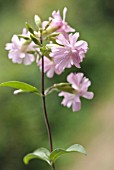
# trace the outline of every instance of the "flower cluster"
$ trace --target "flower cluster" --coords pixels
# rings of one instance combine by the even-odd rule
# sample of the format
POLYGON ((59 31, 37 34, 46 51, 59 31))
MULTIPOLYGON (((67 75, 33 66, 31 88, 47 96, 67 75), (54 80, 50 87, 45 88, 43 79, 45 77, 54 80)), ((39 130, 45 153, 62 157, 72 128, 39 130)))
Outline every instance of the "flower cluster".
MULTIPOLYGON (((9 59, 12 59, 13 63, 17 63, 19 64, 24 63, 22 64, 28 65, 32 64, 32 63, 35 59, 34 55, 30 54, 29 51, 35 50, 34 47, 34 43, 30 41, 26 41, 26 40, 22 38, 18 39, 20 38, 16 35, 13 35, 12 39, 12 43, 8 43, 6 44, 6 48, 4 49, 9 50, 9 54, 8 55, 9 59)), ((25 28, 24 28, 22 33, 23 37, 24 35, 28 36, 27 35, 29 36, 29 32, 28 34, 25 28)))
MULTIPOLYGON (((33 63, 35 61, 37 65, 40 69, 42 72, 42 59, 44 63, 44 71, 47 75, 47 77, 51 78, 55 75, 54 74, 60 75, 67 68, 71 68, 73 64, 75 67, 79 68, 81 67, 80 65, 84 58, 88 50, 88 44, 86 41, 82 40, 78 40, 79 38, 79 33, 77 32, 71 27, 68 24, 65 20, 67 11, 67 8, 64 8, 63 13, 63 18, 61 17, 59 9, 58 11, 53 11, 52 16, 53 17, 49 17, 49 19, 50 20, 41 22, 41 19, 37 16, 35 16, 35 23, 37 27, 37 30, 35 30, 27 24, 23 31, 21 35, 13 35, 11 42, 6 44, 6 48, 9 52, 8 56, 12 61, 14 63, 29 65, 33 63)), ((70 73, 72 74, 68 75, 67 80, 69 82, 69 86, 73 88, 72 92, 62 90, 59 94, 59 96, 64 96, 62 103, 64 106, 71 107, 72 105, 72 111, 76 111, 80 110, 81 106, 80 98, 81 96, 88 99, 92 99, 93 97, 93 93, 91 92, 87 92, 88 88, 91 84, 89 80, 85 77, 84 77, 83 73, 70 73)))

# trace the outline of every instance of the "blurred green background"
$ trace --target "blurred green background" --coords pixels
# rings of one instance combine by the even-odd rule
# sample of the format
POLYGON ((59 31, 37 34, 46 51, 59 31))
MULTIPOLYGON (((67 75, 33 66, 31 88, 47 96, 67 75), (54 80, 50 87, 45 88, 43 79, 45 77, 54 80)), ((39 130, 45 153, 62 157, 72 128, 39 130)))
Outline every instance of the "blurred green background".
MULTIPOLYGON (((86 76, 90 78, 92 82, 91 91, 94 91, 95 97, 92 101, 82 100, 82 110, 76 113, 72 113, 71 109, 68 109, 60 105, 62 99, 58 97, 56 93, 48 96, 47 101, 48 114, 52 131, 54 148, 61 147, 65 148, 75 143, 79 143, 85 146, 89 155, 86 157, 79 154, 73 154, 62 157, 56 162, 56 169, 76 170, 112 170, 114 166, 114 99, 114 21, 114 1, 110 0, 87 0, 89 1, 81 0, 65 0, 61 1, 43 0, 0 0, 0 83, 5 81, 14 80, 23 81, 31 84, 40 87, 41 79, 39 70, 35 64, 26 67, 23 65, 12 64, 11 60, 8 60, 7 53, 4 49, 6 43, 10 41, 13 34, 21 33, 24 26, 25 21, 27 21, 31 24, 33 24, 33 17, 36 13, 41 16, 43 20, 46 20, 51 14, 53 10, 60 9, 61 13, 65 5, 68 9, 67 21, 71 24, 70 25, 80 32, 80 38, 86 40, 89 44, 89 51, 83 63, 81 64, 82 68, 78 70, 84 72, 86 76)), ((48 139, 43 117, 41 101, 38 97, 33 94, 24 94, 16 96, 13 95, 13 90, 9 88, 0 88, 0 170, 41 170, 50 169, 47 164, 42 161, 37 160, 31 161, 29 165, 25 166, 22 160, 24 155, 42 146, 48 148, 48 139)), ((78 71, 74 68, 68 69, 60 76, 56 76, 52 79, 46 79, 46 88, 56 82, 66 81, 66 75, 72 71, 78 71)))

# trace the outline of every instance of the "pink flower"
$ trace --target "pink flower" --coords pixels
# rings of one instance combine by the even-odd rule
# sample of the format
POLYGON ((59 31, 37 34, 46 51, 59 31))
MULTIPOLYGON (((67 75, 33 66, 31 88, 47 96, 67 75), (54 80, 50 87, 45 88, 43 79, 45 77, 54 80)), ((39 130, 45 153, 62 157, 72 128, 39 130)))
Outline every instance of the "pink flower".
MULTIPOLYGON (((47 73, 47 77, 52 78, 54 75, 54 73, 58 74, 58 75, 62 73, 60 72, 58 72, 60 71, 55 68, 55 64, 52 58, 50 61, 50 59, 44 56, 44 72, 47 73)), ((40 59, 40 62, 39 60, 38 64, 40 68, 41 71, 42 69, 42 59, 40 59)))
POLYGON ((52 52, 51 52, 50 56, 54 58, 54 61, 56 65, 56 68, 62 72, 63 72, 65 68, 69 68, 73 65, 74 65, 78 68, 80 68, 80 62, 82 62, 84 57, 85 57, 85 53, 86 53, 88 49, 88 45, 87 42, 83 41, 84 40, 77 41, 78 37, 79 37, 79 33, 75 33, 74 35, 72 34, 67 35, 67 37, 65 37, 65 36, 61 34, 59 35, 57 40, 55 41, 59 44, 58 46, 54 46, 51 48, 52 52))
POLYGON ((60 15, 60 11, 58 9, 57 13, 56 11, 53 11, 52 16, 53 16, 51 24, 51 26, 57 26, 59 29, 56 31, 63 33, 73 32, 76 30, 72 28, 66 23, 68 22, 65 22, 65 21, 67 10, 66 6, 63 10, 63 20, 60 15))
MULTIPOLYGON (((68 22, 65 21, 67 10, 66 6, 63 10, 63 20, 61 17, 59 9, 57 12, 55 11, 52 12, 52 17, 49 18, 49 20, 53 20, 52 21, 50 25, 50 27, 54 27, 57 28, 55 27, 59 28, 55 31, 60 32, 63 34, 65 34, 69 32, 73 32, 76 30, 72 28, 66 23, 68 22)), ((43 27, 44 29, 46 25, 47 25, 48 21, 44 21, 42 25, 43 27)))
MULTIPOLYGON (((9 50, 9 52, 8 56, 10 60, 11 58, 13 63, 17 63, 19 64, 24 63, 26 65, 30 65, 35 59, 33 54, 29 54, 28 51, 33 51, 34 49, 34 43, 27 43, 27 41, 25 39, 21 38, 19 39, 17 35, 13 35, 11 42, 12 41, 11 43, 7 43, 6 46, 6 48, 4 49, 9 50)), ((23 31, 22 35, 26 35, 27 37, 28 33, 26 33, 26 29, 23 29, 23 31)))
POLYGON ((73 112, 75 111, 79 111, 81 107, 81 103, 80 98, 81 96, 88 99, 92 99, 94 95, 93 92, 89 92, 87 91, 89 86, 91 85, 91 83, 88 78, 84 77, 84 74, 82 73, 71 73, 67 76, 67 80, 71 85, 74 90, 74 93, 62 92, 59 93, 59 96, 64 96, 64 98, 62 102, 63 105, 69 107, 73 106, 72 107, 73 112))

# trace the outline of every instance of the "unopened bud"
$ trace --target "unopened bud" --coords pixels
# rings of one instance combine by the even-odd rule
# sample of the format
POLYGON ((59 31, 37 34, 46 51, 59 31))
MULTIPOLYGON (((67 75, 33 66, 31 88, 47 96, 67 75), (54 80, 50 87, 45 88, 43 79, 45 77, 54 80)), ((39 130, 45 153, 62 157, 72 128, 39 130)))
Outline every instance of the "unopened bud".
POLYGON ((41 27, 41 20, 39 16, 37 15, 35 15, 34 18, 35 23, 38 28, 41 27))

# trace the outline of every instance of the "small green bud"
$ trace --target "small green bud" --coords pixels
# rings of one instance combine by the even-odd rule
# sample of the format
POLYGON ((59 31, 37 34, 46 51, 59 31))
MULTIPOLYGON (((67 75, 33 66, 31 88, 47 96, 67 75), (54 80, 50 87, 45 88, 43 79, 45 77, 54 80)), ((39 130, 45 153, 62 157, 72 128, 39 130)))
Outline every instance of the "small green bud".
POLYGON ((34 18, 35 23, 38 28, 41 27, 41 20, 39 16, 37 15, 35 15, 34 18))
POLYGON ((42 32, 42 35, 45 36, 49 35, 58 30, 58 26, 54 27, 50 27, 42 32))
POLYGON ((26 22, 25 25, 29 32, 34 35, 34 31, 32 27, 26 22))

